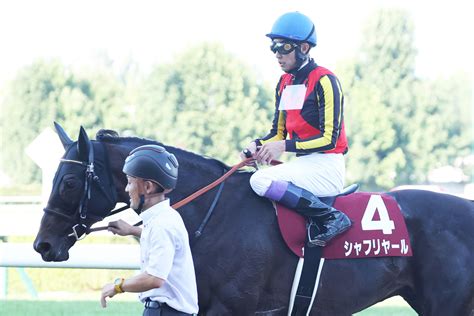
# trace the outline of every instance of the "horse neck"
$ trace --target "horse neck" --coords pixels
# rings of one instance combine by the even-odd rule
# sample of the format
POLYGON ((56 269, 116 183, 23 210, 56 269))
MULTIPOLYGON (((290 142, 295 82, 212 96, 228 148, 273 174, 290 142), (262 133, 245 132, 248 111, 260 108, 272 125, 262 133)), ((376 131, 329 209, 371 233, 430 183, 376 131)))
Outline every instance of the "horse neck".
POLYGON ((125 160, 128 155, 133 148, 129 146, 124 146, 120 144, 110 143, 104 142, 105 146, 108 153, 110 172, 111 172, 117 194, 118 202, 129 203, 129 197, 125 190, 127 183, 127 179, 125 175, 122 171, 125 160))
MULTIPOLYGON (((174 203, 186 197, 222 176, 226 169, 223 165, 219 165, 216 161, 204 158, 200 156, 184 151, 180 149, 164 145, 165 148, 176 156, 180 164, 178 182, 176 189, 171 192, 170 196, 174 203)), ((127 182, 126 176, 122 172, 123 166, 126 158, 132 149, 145 144, 139 143, 112 143, 104 142, 108 152, 109 161, 112 175, 115 186, 117 192, 118 202, 129 203, 129 197, 125 190, 127 182)))
POLYGON ((211 183, 224 174, 227 169, 224 165, 220 165, 217 161, 201 157, 188 152, 183 151, 179 149, 171 147, 166 147, 167 150, 175 155, 179 161, 178 182, 176 188, 170 195, 175 202, 186 197, 211 183))

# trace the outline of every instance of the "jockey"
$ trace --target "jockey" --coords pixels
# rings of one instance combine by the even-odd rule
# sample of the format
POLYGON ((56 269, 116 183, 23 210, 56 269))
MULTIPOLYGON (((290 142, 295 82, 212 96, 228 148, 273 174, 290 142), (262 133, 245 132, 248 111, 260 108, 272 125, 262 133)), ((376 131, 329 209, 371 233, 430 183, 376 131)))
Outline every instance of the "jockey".
POLYGON ((345 214, 323 203, 318 197, 336 195, 343 189, 345 173, 344 155, 348 149, 344 126, 343 105, 344 100, 340 82, 332 72, 316 64, 309 54, 310 49, 316 45, 316 35, 314 23, 306 16, 298 12, 291 12, 283 15, 277 19, 267 36, 272 40, 270 48, 284 73, 277 84, 275 109, 272 127, 267 136, 253 140, 241 154, 242 160, 251 155, 258 163, 268 164, 285 152, 294 152, 298 158, 290 162, 258 170, 251 176, 250 185, 257 194, 278 202, 308 217, 311 224, 317 224, 321 229, 320 233, 309 238, 310 245, 325 246, 327 242, 350 227, 352 222, 345 214))

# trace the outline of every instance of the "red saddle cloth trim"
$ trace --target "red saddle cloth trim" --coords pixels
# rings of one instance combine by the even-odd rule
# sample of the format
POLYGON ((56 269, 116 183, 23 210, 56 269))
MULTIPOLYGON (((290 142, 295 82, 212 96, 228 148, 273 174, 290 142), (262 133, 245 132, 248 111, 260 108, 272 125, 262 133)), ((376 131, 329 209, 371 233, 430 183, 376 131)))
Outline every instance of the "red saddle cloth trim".
MULTIPOLYGON (((397 202, 392 196, 385 194, 361 192, 339 197, 334 204, 335 208, 347 214, 354 224, 349 230, 333 239, 323 248, 323 258, 330 259, 339 259, 396 256, 412 256, 412 251, 409 236, 404 219, 397 202)), ((299 257, 303 257, 303 248, 307 238, 306 221, 304 217, 276 202, 276 207, 279 225, 282 236, 289 248, 299 257)))

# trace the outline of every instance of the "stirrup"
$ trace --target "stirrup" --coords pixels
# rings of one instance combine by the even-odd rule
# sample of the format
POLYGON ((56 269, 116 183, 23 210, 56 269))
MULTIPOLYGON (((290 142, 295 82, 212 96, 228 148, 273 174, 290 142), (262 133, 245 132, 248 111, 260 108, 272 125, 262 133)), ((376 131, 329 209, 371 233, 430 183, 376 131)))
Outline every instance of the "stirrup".
POLYGON ((324 247, 326 244, 326 242, 322 240, 317 239, 316 237, 320 235, 319 234, 313 238, 311 236, 311 227, 314 226, 318 226, 316 222, 310 217, 309 218, 307 226, 307 233, 308 241, 307 243, 308 247, 316 247, 314 246, 324 247))
POLYGON ((331 237, 327 238, 328 232, 319 234, 313 239, 310 238, 310 235, 308 231, 308 246, 312 247, 316 246, 320 246, 322 247, 326 246, 327 243, 337 236, 347 231, 353 224, 352 220, 345 215, 345 214, 341 212, 349 221, 349 224, 340 228, 340 229, 331 235, 328 235, 331 237), (322 240, 317 238, 319 237, 325 237, 328 239, 326 240, 322 240))

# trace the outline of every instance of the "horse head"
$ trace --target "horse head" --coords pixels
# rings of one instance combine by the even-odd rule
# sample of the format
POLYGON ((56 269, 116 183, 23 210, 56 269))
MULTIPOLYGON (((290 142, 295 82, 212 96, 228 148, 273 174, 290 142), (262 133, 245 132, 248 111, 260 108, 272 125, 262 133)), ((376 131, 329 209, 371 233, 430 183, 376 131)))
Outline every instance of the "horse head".
POLYGON ((53 187, 42 218, 39 231, 34 242, 34 248, 42 257, 46 261, 66 261, 69 257, 69 249, 89 231, 91 225, 107 216, 114 207, 117 201, 117 194, 114 186, 104 145, 99 142, 91 141, 82 126, 79 135, 77 142, 72 141, 60 125, 55 123, 56 130, 65 149, 65 153, 61 160, 53 181, 53 187))

